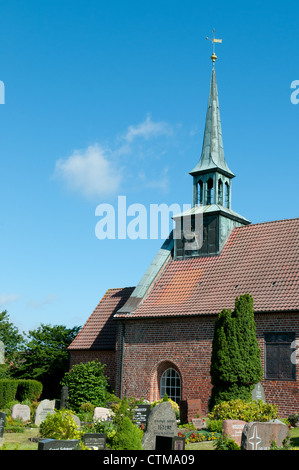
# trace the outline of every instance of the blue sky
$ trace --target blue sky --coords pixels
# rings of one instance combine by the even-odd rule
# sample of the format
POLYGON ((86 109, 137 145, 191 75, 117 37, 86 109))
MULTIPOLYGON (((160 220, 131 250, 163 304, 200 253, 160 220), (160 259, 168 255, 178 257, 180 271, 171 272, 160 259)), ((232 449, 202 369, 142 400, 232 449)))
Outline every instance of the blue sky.
POLYGON ((225 155, 229 167, 236 175, 232 188, 232 208, 254 223, 298 216, 299 106, 291 103, 291 82, 299 79, 298 61, 299 39, 298 24, 299 2, 238 1, 118 0, 63 0, 25 1, 0 1, 0 78, 5 86, 5 104, 0 105, 0 168, 1 186, 0 209, 0 310, 7 309, 11 320, 22 332, 37 328, 41 323, 60 324, 70 327, 83 325, 108 288, 136 285, 161 245, 162 240, 100 240, 95 236, 96 206, 106 202, 117 208, 117 196, 126 196, 128 204, 174 203, 185 204, 192 202, 192 179, 189 173, 200 158, 211 71, 211 45, 204 37, 212 35, 213 27, 223 43, 216 48, 216 67, 225 155))

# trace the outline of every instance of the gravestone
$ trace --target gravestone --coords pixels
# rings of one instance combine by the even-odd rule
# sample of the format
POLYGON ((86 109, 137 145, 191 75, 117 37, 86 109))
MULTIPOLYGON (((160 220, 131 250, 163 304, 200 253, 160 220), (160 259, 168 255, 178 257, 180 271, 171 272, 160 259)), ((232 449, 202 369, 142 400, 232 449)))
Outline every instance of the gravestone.
POLYGON ((3 341, 0 341, 0 364, 4 364, 5 362, 5 347, 3 341))
POLYGON ((71 416, 74 420, 76 424, 79 429, 81 428, 81 423, 80 419, 77 415, 73 414, 71 414, 71 416))
POLYGON ((246 423, 243 430, 241 444, 241 450, 270 450, 272 442, 275 442, 278 447, 282 446, 283 442, 289 435, 289 428, 283 423, 279 421, 272 422, 254 422, 246 423))
POLYGON ((82 436, 82 439, 85 446, 91 449, 96 450, 103 450, 106 448, 106 444, 107 434, 103 433, 87 433, 82 436))
POLYGON ((187 423, 191 422, 192 418, 196 418, 201 416, 202 414, 202 406, 201 399, 197 398, 199 399, 193 399, 181 400, 180 405, 180 419, 182 423, 187 423))
POLYGON ((151 405, 149 404, 139 404, 135 407, 134 412, 134 421, 137 426, 142 427, 143 427, 144 431, 146 431, 148 419, 151 409, 151 405))
POLYGON ((201 429, 206 428, 206 424, 205 420, 203 420, 200 418, 192 418, 191 421, 194 426, 195 426, 196 430, 200 430, 201 429))
POLYGON ((94 421, 101 420, 106 420, 110 417, 111 417, 113 413, 112 412, 110 409, 102 407, 96 407, 94 410, 93 419, 94 421))
POLYGON ((67 409, 68 407, 68 401, 69 397, 68 392, 68 387, 63 385, 61 393, 60 405, 60 409, 67 409))
POLYGON ((39 441, 38 446, 38 450, 73 450, 78 447, 79 442, 80 441, 76 439, 68 440, 48 439, 43 439, 39 441))
POLYGON ((148 418, 147 426, 147 430, 144 434, 142 441, 142 446, 144 450, 155 450, 156 442, 156 436, 178 437, 178 430, 175 412, 174 411, 170 402, 162 402, 161 404, 157 405, 152 409, 148 418))
POLYGON ((228 419, 230 420, 224 420, 222 430, 224 435, 231 438, 240 446, 241 446, 242 434, 244 427, 247 423, 245 421, 239 420, 232 420, 228 419))
POLYGON ((258 400, 262 400, 263 402, 267 401, 265 399, 265 395, 263 387, 261 383, 257 383, 254 388, 252 392, 252 400, 256 401, 258 400))
POLYGON ((35 425, 40 426, 40 425, 46 418, 49 413, 52 414, 55 412, 55 400, 51 400, 45 399, 40 402, 36 409, 34 416, 35 421, 35 425))
POLYGON ((156 436, 156 445, 155 450, 171 451, 174 450, 185 450, 185 437, 174 437, 160 436, 156 436))
POLYGON ((6 414, 2 412, 0 412, 0 447, 2 446, 4 442, 4 438, 3 437, 5 424, 6 418, 6 414))
POLYGON ((28 405, 20 404, 14 404, 11 411, 11 415, 12 419, 22 419, 23 423, 24 422, 30 421, 30 408, 28 405))

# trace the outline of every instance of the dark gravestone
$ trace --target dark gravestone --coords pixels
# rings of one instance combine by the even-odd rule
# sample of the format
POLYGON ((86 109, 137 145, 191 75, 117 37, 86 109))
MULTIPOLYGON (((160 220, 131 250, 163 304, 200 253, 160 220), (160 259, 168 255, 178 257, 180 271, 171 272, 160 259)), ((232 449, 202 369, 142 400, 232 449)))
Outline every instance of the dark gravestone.
POLYGON ((4 438, 3 437, 5 424, 6 418, 6 414, 2 412, 0 412, 0 447, 2 446, 4 442, 4 438))
POLYGON ((158 436, 157 434, 156 439, 156 445, 155 450, 171 451, 172 450, 185 450, 185 437, 178 437, 158 436))
POLYGON ((201 399, 197 398, 199 399, 195 399, 181 400, 180 405, 180 419, 183 424, 191 422, 192 418, 197 418, 201 416, 202 414, 202 408, 201 399))
POLYGON ((151 409, 151 405, 149 404, 140 404, 135 407, 134 414, 134 421, 138 426, 143 428, 144 431, 146 431, 148 419, 151 409))
POLYGON ((63 386, 62 388, 60 402, 60 409, 67 409, 68 407, 68 401, 69 397, 68 392, 68 388, 67 386, 63 386))
POLYGON ((85 446, 92 449, 97 450, 104 450, 106 447, 106 442, 107 434, 103 433, 87 433, 83 435, 82 439, 85 446))
POLYGON ((43 439, 39 441, 38 446, 38 450, 73 450, 78 447, 79 442, 80 441, 75 439, 71 440, 46 439, 43 439))
POLYGON ((0 412, 0 438, 2 438, 3 437, 5 424, 6 418, 6 414, 2 412, 0 412))

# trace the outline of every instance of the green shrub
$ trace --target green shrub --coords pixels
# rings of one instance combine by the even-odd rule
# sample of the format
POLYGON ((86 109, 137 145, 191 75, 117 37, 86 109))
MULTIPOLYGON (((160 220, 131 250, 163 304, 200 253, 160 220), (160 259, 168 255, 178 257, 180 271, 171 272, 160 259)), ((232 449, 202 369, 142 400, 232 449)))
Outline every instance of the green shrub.
POLYGON ((0 382, 0 409, 2 409, 6 407, 7 403, 11 402, 11 401, 15 400, 16 394, 17 393, 18 381, 13 379, 1 379, 0 382))
POLYGON ((56 439, 76 439, 80 438, 80 432, 74 419, 72 416, 72 411, 68 410, 59 410, 52 414, 48 414, 45 420, 41 423, 40 428, 40 435, 45 438, 56 439))
POLYGON ((14 418, 16 419, 11 418, 11 416, 7 416, 6 418, 5 427, 5 432, 10 433, 22 433, 25 431, 25 427, 23 422, 22 419, 14 418))
POLYGON ((18 381, 18 385, 17 389, 16 398, 18 401, 23 402, 27 400, 31 402, 37 400, 40 396, 42 392, 43 388, 43 387, 42 383, 36 380, 24 379, 19 379, 18 381))
POLYGON ((95 360, 87 363, 82 363, 74 365, 71 371, 65 374, 61 384, 68 387, 69 401, 69 407, 78 412, 82 403, 89 402, 95 406, 104 406, 110 397, 109 386, 107 379, 104 374, 105 365, 102 365, 99 361, 95 360))
POLYGON ((295 427, 299 425, 299 414, 293 414, 289 416, 288 419, 289 424, 293 427, 295 427))
POLYGON ((111 441, 110 448, 113 450, 142 450, 142 446, 141 443, 143 435, 143 431, 135 425, 132 422, 128 416, 124 416, 121 420, 117 427, 117 431, 114 435, 111 441))
POLYGON ((221 436, 219 436, 214 445, 215 450, 240 450, 240 446, 231 438, 226 437, 228 436, 223 435, 221 436))
POLYGON ((208 431, 213 432, 222 433, 223 424, 223 420, 221 419, 210 419, 208 422, 207 427, 208 431))
POLYGON ((266 422, 272 419, 276 419, 278 415, 277 410, 277 405, 268 404, 260 400, 256 401, 245 401, 238 399, 236 400, 226 401, 214 406, 213 411, 207 416, 212 420, 222 420, 229 419, 242 420, 247 422, 254 421, 266 422))

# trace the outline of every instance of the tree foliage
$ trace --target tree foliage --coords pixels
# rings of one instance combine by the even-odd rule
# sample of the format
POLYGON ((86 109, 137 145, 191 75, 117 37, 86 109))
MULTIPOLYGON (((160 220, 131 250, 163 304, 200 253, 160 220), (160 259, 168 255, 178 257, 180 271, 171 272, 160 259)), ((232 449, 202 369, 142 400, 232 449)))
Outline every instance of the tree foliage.
POLYGON ((210 409, 219 402, 239 398, 246 400, 251 399, 251 392, 255 384, 261 380, 263 372, 260 358, 261 354, 256 338, 256 330, 254 316, 253 299, 248 293, 235 299, 235 307, 234 311, 224 309, 219 315, 215 324, 214 335, 212 346, 211 367, 210 371, 213 388, 210 403, 210 409))
POLYGON ((3 341, 5 348, 5 358, 7 362, 16 361, 18 352, 24 348, 25 341, 23 335, 19 333, 18 328, 13 325, 9 320, 9 316, 7 310, 0 312, 0 341, 3 341))
POLYGON ((14 369, 14 376, 21 378, 29 378, 38 380, 43 383, 43 395, 49 398, 57 398, 60 394, 60 382, 63 376, 69 367, 69 357, 67 348, 79 332, 79 326, 69 329, 61 325, 49 325, 42 324, 35 330, 29 331, 26 335, 28 338, 22 355, 22 359, 18 367, 14 369))
POLYGON ((66 372, 60 384, 68 387, 69 401, 69 407, 75 411, 79 410, 82 403, 90 402, 95 406, 104 406, 109 398, 110 396, 110 388, 106 377, 104 374, 105 365, 102 365, 99 361, 95 360, 85 363, 80 363, 73 366, 70 372, 66 372))

